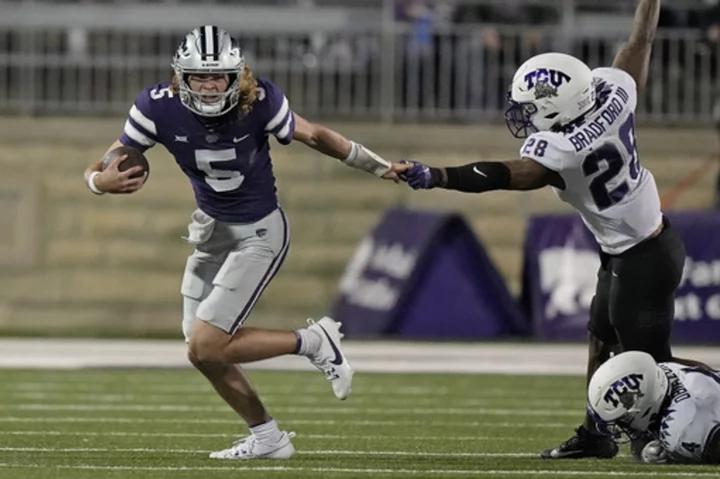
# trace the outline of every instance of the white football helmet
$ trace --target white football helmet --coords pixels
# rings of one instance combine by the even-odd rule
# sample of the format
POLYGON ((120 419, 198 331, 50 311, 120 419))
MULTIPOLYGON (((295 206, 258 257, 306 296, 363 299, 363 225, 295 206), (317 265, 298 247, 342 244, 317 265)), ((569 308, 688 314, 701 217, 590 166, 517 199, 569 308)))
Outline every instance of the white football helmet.
POLYGON ((183 40, 175 53, 172 65, 179 85, 179 94, 182 104, 195 113, 205 117, 215 117, 220 116, 228 112, 238 104, 240 92, 240 82, 245 65, 245 60, 237 41, 230 36, 228 32, 216 26, 206 25, 193 29, 183 40), (217 74, 227 74, 229 78, 229 83, 226 91, 220 94, 216 93, 203 93, 192 91, 188 83, 188 77, 192 74, 210 75, 217 74), (211 98, 215 99, 221 97, 213 102, 204 101, 211 98))
POLYGON ((508 99, 511 105, 505 114, 507 125, 513 135, 518 138, 524 138, 537 131, 548 131, 556 127, 564 126, 581 117, 595 107, 596 94, 593 76, 590 68, 577 58, 563 53, 546 53, 532 57, 519 67, 515 74, 508 95, 508 99))
POLYGON ((638 351, 627 351, 613 357, 600 366, 591 379, 588 388, 588 411, 595 421, 598 431, 617 440, 623 432, 633 439, 641 433, 647 432, 660 410, 668 392, 669 382, 663 371, 657 364, 651 355, 638 351))

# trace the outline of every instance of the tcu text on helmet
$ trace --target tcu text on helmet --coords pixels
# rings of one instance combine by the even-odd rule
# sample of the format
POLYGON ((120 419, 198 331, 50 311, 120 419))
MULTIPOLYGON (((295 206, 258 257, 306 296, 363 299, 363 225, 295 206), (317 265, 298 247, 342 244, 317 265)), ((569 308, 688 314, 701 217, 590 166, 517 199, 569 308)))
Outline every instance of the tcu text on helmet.
POLYGON ((524 78, 528 90, 533 88, 537 82, 545 82, 550 84, 557 88, 565 82, 571 82, 571 77, 563 72, 553 69, 540 68, 525 75, 524 78))
POLYGON ((624 394, 630 391, 640 392, 640 385, 643 379, 643 375, 633 373, 626 376, 612 384, 605 394, 603 399, 608 403, 609 403, 616 407, 620 404, 620 397, 624 394))

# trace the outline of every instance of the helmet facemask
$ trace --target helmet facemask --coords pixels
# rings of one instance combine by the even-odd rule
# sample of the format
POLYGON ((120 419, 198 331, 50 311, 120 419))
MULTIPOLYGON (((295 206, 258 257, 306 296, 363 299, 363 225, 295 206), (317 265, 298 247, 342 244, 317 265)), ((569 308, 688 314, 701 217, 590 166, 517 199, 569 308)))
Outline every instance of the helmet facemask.
POLYGON ((518 138, 526 138, 532 134, 539 131, 533 122, 533 117, 538 111, 536 105, 530 102, 519 103, 513 100, 509 91, 506 97, 511 106, 506 110, 505 115, 506 124, 512 135, 518 138))
MULTIPOLYGON (((181 102, 189 109, 200 116, 209 117, 216 117, 221 116, 229 112, 238 104, 240 96, 240 75, 235 72, 228 73, 228 88, 223 92, 200 92, 192 90, 189 81, 189 77, 194 74, 201 75, 208 75, 207 71, 201 72, 189 72, 186 70, 179 71, 176 68, 176 74, 181 102), (212 102, 206 100, 218 98, 212 102)), ((219 72, 213 72, 212 75, 223 74, 219 72)))
POLYGON ((206 25, 195 29, 189 33, 180 45, 175 54, 172 66, 175 73, 179 96, 183 105, 199 116, 208 117, 219 117, 229 112, 236 107, 240 99, 240 86, 245 67, 245 61, 238 43, 226 31, 211 25, 206 25), (190 75, 206 76, 217 75, 228 75, 228 86, 224 92, 200 92, 192 90, 189 80, 190 75))
POLYGON ((651 410, 642 412, 639 410, 633 409, 629 411, 615 420, 609 421, 603 420, 588 403, 587 410, 595 425, 596 431, 602 435, 610 438, 619 445, 628 443, 637 439, 648 433, 657 439, 657 435, 652 426, 657 416, 657 412, 658 406, 654 412, 651 410), (638 417, 643 418, 647 417, 648 421, 637 421, 638 417), (643 424, 634 424, 637 422, 643 424))
POLYGON ((576 116, 563 115, 555 102, 550 100, 519 102, 512 99, 512 93, 508 91, 507 98, 510 106, 505 113, 506 123, 511 133, 517 138, 526 138, 532 134, 541 131, 555 131, 580 120, 595 107, 595 93, 594 86, 572 97, 570 101, 581 101, 584 97, 587 107, 576 116))

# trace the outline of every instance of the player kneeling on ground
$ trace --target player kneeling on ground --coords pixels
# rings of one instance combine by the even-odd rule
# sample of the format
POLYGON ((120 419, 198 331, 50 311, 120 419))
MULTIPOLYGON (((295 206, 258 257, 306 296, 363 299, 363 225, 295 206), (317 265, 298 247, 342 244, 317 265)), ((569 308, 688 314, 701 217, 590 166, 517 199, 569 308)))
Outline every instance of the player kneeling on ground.
MULTIPOLYGON (((328 156, 382 178, 396 180, 392 165, 367 149, 322 126, 308 122, 293 111, 281 89, 268 79, 252 77, 236 40, 217 26, 205 25, 190 32, 178 47, 173 63, 175 75, 171 83, 162 83, 141 92, 130 110, 122 135, 108 151, 124 146, 143 152, 159 142, 167 149, 190 180, 198 207, 191 216, 188 241, 196 247, 187 262, 181 286, 183 301, 183 331, 187 341, 189 360, 212 384, 216 391, 246 422, 253 434, 228 449, 214 453, 210 457, 227 459, 288 458, 295 452, 288 433, 281 431, 262 404, 243 370, 235 365, 290 354, 304 355, 331 381, 335 396, 344 400, 350 392, 353 372, 341 350, 339 324, 327 317, 294 332, 244 327, 244 322, 285 259, 290 241, 288 220, 279 205, 269 150, 269 135, 285 146, 295 139, 328 156)), ((133 178, 143 167, 121 168, 127 155, 120 155, 104 170, 102 160, 92 163, 84 173, 89 188, 95 193, 131 193, 142 188, 146 177, 133 178)))
POLYGON ((656 363, 650 354, 637 351, 630 351, 615 356, 603 364, 593 375, 588 388, 588 411, 593 418, 599 432, 617 441, 624 434, 634 441, 633 452, 636 458, 648 463, 669 463, 674 462, 689 463, 720 464, 720 374, 706 367, 689 367, 673 362, 656 363))

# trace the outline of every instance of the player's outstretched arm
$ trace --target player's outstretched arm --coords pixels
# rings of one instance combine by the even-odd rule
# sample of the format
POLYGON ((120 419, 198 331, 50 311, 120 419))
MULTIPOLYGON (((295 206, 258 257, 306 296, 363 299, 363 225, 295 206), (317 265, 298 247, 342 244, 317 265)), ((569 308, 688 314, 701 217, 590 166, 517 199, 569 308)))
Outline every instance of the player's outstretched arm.
POLYGON ((657 28, 661 3, 660 0, 640 0, 635 15, 633 27, 628 40, 621 48, 614 60, 613 67, 624 70, 633 77, 637 85, 638 90, 644 88, 647 79, 652 45, 657 28))
POLYGON ((319 124, 311 123, 295 113, 295 128, 292 139, 299 141, 323 154, 340 160, 347 165, 370 173, 385 179, 398 180, 397 174, 393 168, 393 164, 361 145, 349 140, 339 133, 319 124))
POLYGON ((531 159, 523 159, 503 162, 478 162, 456 167, 435 168, 418 162, 406 162, 396 166, 395 170, 405 179, 412 189, 428 189, 437 187, 472 193, 478 193, 495 190, 534 190, 550 185, 564 189, 564 183, 560 175, 531 159))
MULTIPOLYGON (((85 183, 92 192, 98 195, 106 193, 123 194, 128 194, 138 190, 143 186, 144 178, 137 178, 133 179, 129 177, 143 169, 137 166, 121 172, 118 168, 119 164, 126 158, 126 154, 115 159, 104 172, 102 168, 103 160, 101 159, 92 163, 85 169, 84 174, 85 183)), ((118 139, 107 150, 105 155, 116 148, 124 146, 118 139)))

